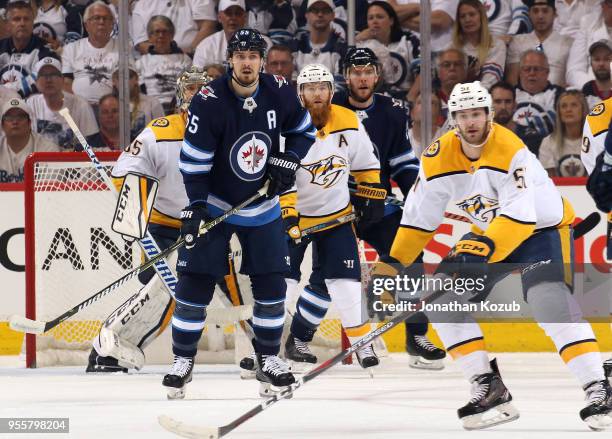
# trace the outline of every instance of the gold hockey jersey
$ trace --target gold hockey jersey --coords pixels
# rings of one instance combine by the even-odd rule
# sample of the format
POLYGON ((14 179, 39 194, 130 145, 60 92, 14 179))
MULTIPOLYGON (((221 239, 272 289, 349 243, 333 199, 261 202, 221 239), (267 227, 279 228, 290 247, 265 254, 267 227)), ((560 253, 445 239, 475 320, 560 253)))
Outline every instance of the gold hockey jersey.
POLYGON ((471 160, 465 156, 455 130, 449 131, 427 148, 422 156, 418 179, 407 196, 400 227, 390 254, 404 264, 412 263, 430 239, 441 222, 448 203, 452 202, 473 222, 473 232, 484 234, 495 242, 495 250, 490 262, 501 261, 537 229, 571 224, 575 215, 571 205, 563 199, 539 161, 513 132, 497 124, 493 124, 491 136, 483 147, 481 157, 477 160, 471 160))
POLYGON ((581 159, 588 173, 591 174, 595 166, 596 158, 604 149, 604 142, 612 116, 612 97, 594 106, 587 117, 583 129, 583 138, 581 154, 581 159))
POLYGON ((329 120, 323 128, 318 131, 315 142, 301 161, 301 165, 296 174, 296 184, 292 189, 281 196, 280 201, 284 214, 293 209, 300 213, 300 228, 306 228, 326 222, 345 215, 352 211, 348 186, 349 173, 353 176, 358 183, 367 182, 380 183, 380 164, 376 156, 373 145, 364 127, 354 112, 346 108, 332 104, 329 120))
POLYGON ((182 209, 189 204, 182 178, 178 165, 181 148, 185 131, 186 120, 183 114, 174 114, 153 120, 146 127, 120 156, 112 172, 115 183, 121 186, 123 176, 130 172, 135 172, 159 179, 158 191, 151 216, 150 223, 179 228, 181 224, 179 217, 182 209))

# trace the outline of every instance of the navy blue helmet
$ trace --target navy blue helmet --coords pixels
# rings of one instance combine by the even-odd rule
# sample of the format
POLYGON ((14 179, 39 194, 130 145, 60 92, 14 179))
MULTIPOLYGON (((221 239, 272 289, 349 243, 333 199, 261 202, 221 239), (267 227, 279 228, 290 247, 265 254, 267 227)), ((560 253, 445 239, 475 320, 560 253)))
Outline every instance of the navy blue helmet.
POLYGON ((230 59, 235 51, 258 51, 263 59, 265 56, 267 44, 258 30, 248 28, 244 28, 236 31, 228 43, 227 50, 227 57, 230 59))
POLYGON ((366 66, 370 65, 375 66, 378 72, 378 65, 379 61, 375 53, 369 48, 361 48, 351 47, 347 52, 344 58, 343 63, 343 69, 345 74, 350 67, 359 66, 366 66))

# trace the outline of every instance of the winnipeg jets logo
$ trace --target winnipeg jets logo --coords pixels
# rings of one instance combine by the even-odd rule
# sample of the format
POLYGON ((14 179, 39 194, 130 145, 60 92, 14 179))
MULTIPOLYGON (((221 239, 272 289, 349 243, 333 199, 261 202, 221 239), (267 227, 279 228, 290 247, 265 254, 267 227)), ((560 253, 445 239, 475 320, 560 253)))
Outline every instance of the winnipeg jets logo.
POLYGON ((333 186, 342 180, 342 176, 347 172, 348 168, 347 160, 337 155, 333 155, 317 162, 301 166, 310 173, 311 177, 310 183, 328 188, 333 186))
POLYGON ((202 97, 202 98, 206 100, 208 98, 215 98, 216 100, 217 96, 214 94, 214 90, 209 86, 205 86, 200 89, 199 93, 202 97))
POLYGON ((499 206, 498 200, 486 197, 479 194, 457 203, 457 206, 472 218, 478 221, 487 223, 492 221, 496 217, 499 206))
POLYGON ((265 166, 272 143, 270 137, 265 133, 258 131, 244 133, 233 145, 230 150, 230 163, 233 171, 242 181, 254 181, 260 179, 263 175, 265 170, 265 166))

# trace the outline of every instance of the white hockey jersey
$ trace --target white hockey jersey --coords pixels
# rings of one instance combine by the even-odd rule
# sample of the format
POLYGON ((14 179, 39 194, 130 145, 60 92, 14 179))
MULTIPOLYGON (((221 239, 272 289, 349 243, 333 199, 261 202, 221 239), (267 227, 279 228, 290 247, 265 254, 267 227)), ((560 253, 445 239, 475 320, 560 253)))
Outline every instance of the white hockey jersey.
POLYGON ((189 204, 183 183, 183 179, 178 167, 179 157, 185 131, 186 119, 184 115, 175 114, 153 120, 137 137, 127 150, 121 154, 112 172, 116 185, 120 186, 122 182, 121 178, 131 171, 159 179, 158 191, 150 221, 152 223, 176 228, 180 228, 180 211, 189 204))
POLYGON ((549 227, 559 227, 572 223, 574 215, 571 205, 563 199, 537 158, 514 133, 500 125, 493 124, 491 136, 483 147, 481 158, 472 162, 463 154, 460 141, 455 130, 451 130, 427 148, 423 153, 418 178, 406 199, 401 225, 392 248, 391 255, 405 264, 412 263, 435 232, 442 220, 447 204, 452 201, 472 222, 476 233, 483 233, 495 242, 495 250, 490 262, 501 261, 536 230, 549 227))
POLYGON ((329 121, 317 134, 316 140, 302 160, 301 165, 296 174, 296 183, 293 189, 282 195, 280 199, 282 209, 296 209, 300 215, 300 228, 306 228, 332 220, 350 213, 352 209, 348 187, 349 174, 353 175, 357 183, 380 183, 380 164, 375 154, 374 147, 364 127, 354 112, 346 108, 332 104, 329 121))
POLYGON ((581 154, 581 159, 588 173, 591 174, 595 166, 596 160, 599 155, 605 149, 604 144, 612 116, 612 97, 598 104, 594 107, 586 118, 583 130, 583 138, 581 154))

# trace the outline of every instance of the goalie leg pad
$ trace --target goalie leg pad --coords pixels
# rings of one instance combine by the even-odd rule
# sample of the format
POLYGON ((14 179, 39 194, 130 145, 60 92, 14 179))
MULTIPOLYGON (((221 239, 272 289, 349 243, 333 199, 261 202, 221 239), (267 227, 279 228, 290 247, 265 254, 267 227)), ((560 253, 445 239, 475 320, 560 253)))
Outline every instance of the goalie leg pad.
POLYGON ((134 368, 139 371, 144 366, 145 358, 143 351, 135 345, 126 340, 122 339, 111 329, 103 327, 98 335, 99 349, 96 349, 99 354, 105 357, 111 357, 117 359, 119 366, 127 368, 134 368))

